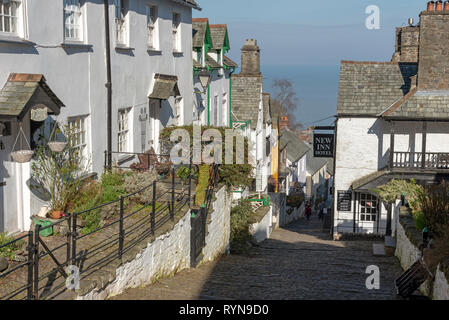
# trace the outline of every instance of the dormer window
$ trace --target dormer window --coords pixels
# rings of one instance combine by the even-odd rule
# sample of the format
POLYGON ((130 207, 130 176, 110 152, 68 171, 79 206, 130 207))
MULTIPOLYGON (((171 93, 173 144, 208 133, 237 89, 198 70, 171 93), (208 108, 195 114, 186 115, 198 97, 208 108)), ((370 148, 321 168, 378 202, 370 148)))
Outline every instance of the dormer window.
POLYGON ((65 39, 69 40, 82 41, 83 37, 82 19, 81 2, 80 0, 64 0, 64 33, 65 39))
POLYGON ((23 30, 22 25, 22 0, 16 0, 2 1, 0 0, 0 33, 9 34, 13 36, 20 36, 23 30))

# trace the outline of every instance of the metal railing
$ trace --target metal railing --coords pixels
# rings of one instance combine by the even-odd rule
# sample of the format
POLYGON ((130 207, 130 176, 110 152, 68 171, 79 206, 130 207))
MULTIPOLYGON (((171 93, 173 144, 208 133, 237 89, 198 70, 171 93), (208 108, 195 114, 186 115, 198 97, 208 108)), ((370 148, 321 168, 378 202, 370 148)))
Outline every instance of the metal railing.
POLYGON ((22 236, 0 246, 0 250, 9 246, 20 246, 19 243, 26 242, 26 259, 22 263, 14 264, 4 272, 0 274, 0 299, 47 299, 55 297, 67 289, 66 281, 71 277, 66 271, 68 266, 77 266, 81 278, 85 277, 117 258, 121 259, 126 253, 147 237, 155 235, 156 231, 170 221, 174 223, 176 214, 182 211, 183 207, 191 207, 192 189, 192 170, 190 170, 187 183, 175 179, 175 169, 172 167, 170 179, 160 178, 147 186, 133 193, 128 194, 110 202, 79 212, 66 214, 65 218, 46 226, 36 224, 34 229, 22 236), (103 225, 93 230, 86 232, 82 224, 83 219, 101 212, 113 212, 112 216, 105 221, 103 225), (51 228, 65 231, 62 237, 43 238, 42 233, 51 228), (138 206, 132 207, 126 205, 132 203, 133 197, 146 195, 150 197, 138 206))
POLYGON ((155 170, 159 173, 165 173, 169 171, 169 169, 173 167, 173 164, 170 160, 170 155, 168 154, 142 153, 126 152, 112 152, 104 151, 104 169, 130 169, 140 171, 155 170), (111 163, 109 166, 108 162, 109 156, 111 159, 111 163))

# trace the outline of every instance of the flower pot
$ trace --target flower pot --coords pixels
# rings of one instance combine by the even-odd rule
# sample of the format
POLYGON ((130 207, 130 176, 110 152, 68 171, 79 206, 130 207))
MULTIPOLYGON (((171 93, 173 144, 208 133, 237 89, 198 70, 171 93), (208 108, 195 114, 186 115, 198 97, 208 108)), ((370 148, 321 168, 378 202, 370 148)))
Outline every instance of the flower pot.
POLYGON ((34 153, 33 151, 29 150, 20 150, 11 153, 11 158, 12 156, 13 161, 20 163, 25 163, 30 161, 34 153))
POLYGON ((66 146, 68 144, 65 142, 58 142, 54 141, 52 142, 48 142, 48 145, 51 151, 54 152, 62 152, 66 146))
POLYGON ((64 217, 64 215, 63 211, 59 210, 54 210, 49 213, 49 217, 52 219, 62 219, 60 218, 64 217))

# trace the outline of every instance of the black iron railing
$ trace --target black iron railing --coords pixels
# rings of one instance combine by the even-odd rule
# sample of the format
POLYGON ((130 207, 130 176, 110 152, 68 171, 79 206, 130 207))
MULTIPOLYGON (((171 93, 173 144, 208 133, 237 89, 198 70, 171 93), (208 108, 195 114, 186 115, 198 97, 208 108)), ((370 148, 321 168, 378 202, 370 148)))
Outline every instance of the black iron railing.
POLYGON ((190 207, 192 195, 192 169, 186 183, 175 179, 175 170, 172 166, 170 179, 160 178, 144 188, 115 200, 81 212, 67 214, 63 219, 44 227, 37 223, 33 230, 22 236, 0 246, 0 250, 9 246, 14 246, 26 248, 26 258, 23 262, 12 265, 4 272, 0 274, 0 299, 48 299, 56 296, 67 289, 66 282, 70 275, 66 271, 68 266, 74 266, 78 268, 81 279, 115 259, 120 258, 144 239, 155 234, 157 230, 169 222, 174 222, 176 213, 183 212, 183 207, 190 207), (112 212, 111 218, 107 219, 104 225, 92 231, 84 232, 80 217, 101 211, 112 212), (145 203, 133 208, 125 206, 137 195, 150 195, 145 203), (43 238, 42 233, 51 227, 53 231, 57 227, 65 233, 64 237, 43 238))
POLYGON ((431 170, 445 169, 449 169, 449 153, 425 153, 423 159, 423 153, 417 152, 394 152, 393 155, 391 167, 394 168, 422 169, 431 170))

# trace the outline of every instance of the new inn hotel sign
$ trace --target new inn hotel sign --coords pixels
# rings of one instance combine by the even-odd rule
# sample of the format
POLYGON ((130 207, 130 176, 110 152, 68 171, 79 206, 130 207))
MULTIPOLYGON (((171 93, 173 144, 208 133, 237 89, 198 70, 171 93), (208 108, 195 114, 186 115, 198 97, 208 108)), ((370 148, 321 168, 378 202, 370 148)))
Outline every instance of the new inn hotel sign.
POLYGON ((320 158, 321 157, 328 158, 332 158, 333 157, 334 145, 334 135, 332 134, 314 134, 314 157, 320 158))

